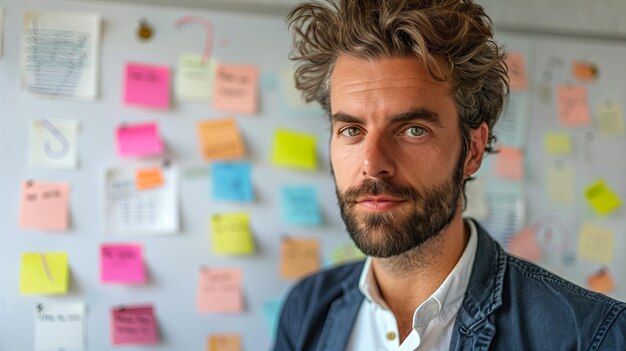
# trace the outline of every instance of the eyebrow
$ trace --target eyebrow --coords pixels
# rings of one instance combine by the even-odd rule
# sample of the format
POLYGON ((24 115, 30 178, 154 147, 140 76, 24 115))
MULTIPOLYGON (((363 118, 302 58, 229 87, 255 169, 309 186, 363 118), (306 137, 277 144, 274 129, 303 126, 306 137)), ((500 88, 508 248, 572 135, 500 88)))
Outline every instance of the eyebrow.
MULTIPOLYGON (((444 128, 439 115, 433 111, 421 108, 391 116, 390 121, 392 123, 401 123, 419 120, 427 122, 439 128, 444 128)), ((363 120, 357 117, 349 115, 341 112, 337 112, 331 116, 332 122, 355 123, 363 123, 363 120)))

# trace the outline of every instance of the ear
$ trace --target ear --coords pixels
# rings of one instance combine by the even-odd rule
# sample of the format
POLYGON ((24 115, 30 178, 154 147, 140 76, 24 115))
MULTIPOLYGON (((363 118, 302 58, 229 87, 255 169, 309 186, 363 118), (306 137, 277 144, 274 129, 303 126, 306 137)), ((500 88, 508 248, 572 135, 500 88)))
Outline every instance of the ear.
POLYGON ((483 122, 476 128, 470 129, 470 143, 468 152, 465 161, 463 174, 464 178, 469 178, 480 168, 488 138, 489 132, 489 128, 485 122, 483 122))

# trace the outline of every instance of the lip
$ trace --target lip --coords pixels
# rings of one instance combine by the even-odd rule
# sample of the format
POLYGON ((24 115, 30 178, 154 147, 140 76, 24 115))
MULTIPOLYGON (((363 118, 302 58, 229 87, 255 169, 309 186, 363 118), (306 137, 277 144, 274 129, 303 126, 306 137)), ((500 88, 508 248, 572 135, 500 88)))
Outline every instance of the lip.
POLYGON ((390 210, 396 207, 401 205, 405 200, 386 196, 368 196, 357 199, 357 205, 371 211, 382 212, 390 210))

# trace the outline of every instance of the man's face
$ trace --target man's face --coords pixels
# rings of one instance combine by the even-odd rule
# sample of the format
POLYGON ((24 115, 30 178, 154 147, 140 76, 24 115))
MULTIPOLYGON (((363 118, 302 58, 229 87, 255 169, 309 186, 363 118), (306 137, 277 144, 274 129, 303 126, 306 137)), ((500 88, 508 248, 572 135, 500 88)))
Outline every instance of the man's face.
POLYGON ((464 174, 465 154, 462 149, 458 115, 448 83, 435 81, 417 58, 382 58, 371 62, 340 55, 337 61, 331 79, 330 89, 332 128, 330 151, 340 209, 347 229, 355 243, 365 254, 376 257, 388 257, 395 256, 414 248, 441 232, 457 213, 464 174))

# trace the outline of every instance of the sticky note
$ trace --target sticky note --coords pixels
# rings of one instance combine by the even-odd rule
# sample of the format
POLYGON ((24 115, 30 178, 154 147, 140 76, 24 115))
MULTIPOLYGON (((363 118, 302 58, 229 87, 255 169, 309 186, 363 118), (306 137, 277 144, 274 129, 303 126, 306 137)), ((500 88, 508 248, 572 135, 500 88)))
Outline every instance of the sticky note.
POLYGON ((124 102, 129 105, 138 105, 160 109, 168 109, 170 105, 170 69, 168 66, 150 65, 135 63, 128 63, 125 68, 124 85, 124 102))
POLYGON ((292 131, 284 129, 277 129, 274 134, 272 161, 274 165, 310 171, 317 169, 316 144, 316 138, 314 135, 292 131))
POLYGON ((316 226, 321 224, 322 220, 317 198, 317 191, 315 187, 309 186, 295 186, 291 185, 281 187, 281 211, 283 222, 287 224, 309 226, 316 226))
POLYGON ((20 294, 67 294, 69 287, 69 276, 68 259, 66 253, 24 253, 21 258, 20 281, 20 294))
POLYGON ((269 326, 269 334, 272 338, 276 334, 282 303, 281 299, 273 299, 267 301, 263 303, 262 308, 265 325, 269 326))
POLYGON ((136 183, 137 189, 141 189, 140 190, 153 188, 161 186, 164 182, 163 176, 161 168, 150 168, 138 169, 136 172, 136 183))
POLYGON ((123 125, 117 128, 116 133, 118 154, 122 157, 134 157, 157 156, 161 155, 164 150, 164 146, 158 131, 158 126, 155 122, 130 125, 123 125))
POLYGON ((78 140, 79 122, 76 120, 52 120, 40 119, 42 120, 32 120, 30 132, 29 159, 31 165, 35 167, 54 169, 75 169, 78 165, 78 140))
POLYGON ((255 114, 258 109, 258 89, 259 71, 256 66, 248 65, 222 64, 218 64, 216 71, 213 98, 213 107, 217 110, 243 113, 248 114, 255 114))
POLYGON ((575 203, 577 192, 575 186, 575 173, 571 168, 564 165, 558 167, 556 166, 549 167, 547 173, 547 190, 549 201, 554 204, 571 205, 575 203))
POLYGON ((615 284, 613 279, 610 273, 607 268, 603 268, 595 272, 594 272, 587 277, 587 286, 592 290, 601 293, 605 294, 609 293, 615 289, 615 284))
POLYGON ((287 237, 281 240, 280 275, 284 279, 297 279, 314 272, 319 269, 319 244, 318 240, 312 239, 287 237))
POLYGON ((209 336, 208 345, 207 351, 241 351, 241 337, 238 335, 226 335, 213 335, 209 336))
POLYGON ((146 280, 146 276, 143 259, 142 246, 135 244, 102 244, 100 251, 101 282, 107 283, 143 284, 146 280))
POLYGON ((621 207, 621 200, 611 188, 606 184, 604 180, 599 180, 585 188, 585 198, 598 215, 604 216, 612 212, 621 207))
POLYGON ((601 134, 608 136, 620 136, 624 134, 624 125, 623 110, 621 106, 610 100, 605 100, 598 109, 597 116, 597 126, 601 134))
POLYGON ((350 242, 342 245, 332 250, 331 255, 331 262, 333 265, 337 265, 349 262, 365 259, 366 256, 358 249, 354 243, 350 242))
POLYGON ((85 339, 86 308, 84 303, 37 303, 35 311, 35 351, 46 350, 86 350, 85 339))
POLYGON ((244 141, 238 128, 236 121, 232 118, 222 118, 199 122, 197 127, 201 152, 205 160, 228 159, 239 159, 244 157, 246 153, 244 141))
POLYGON ((198 295, 197 305, 200 312, 209 313, 240 313, 244 310, 241 283, 242 285, 242 275, 239 269, 224 268, 202 267, 199 274, 198 295))
POLYGON ((600 227, 589 223, 585 223, 581 227, 579 236, 578 249, 579 256, 593 261, 608 264, 613 260, 614 235, 611 229, 600 227))
POLYGON ((222 162, 215 162, 212 166, 212 191, 214 200, 229 200, 247 202, 252 201, 254 197, 251 179, 251 166, 249 162, 230 163, 222 162))
POLYGON ((528 83, 527 74, 526 70, 524 57, 522 53, 518 52, 512 52, 507 55, 506 60, 507 65, 508 69, 508 74, 509 82, 511 90, 526 90, 528 87, 528 83))
POLYGON ((21 228, 56 231, 66 231, 69 226, 69 183, 61 182, 25 181, 22 186, 19 223, 21 228))
POLYGON ((518 257, 531 261, 535 262, 539 260, 543 257, 543 253, 541 248, 538 243, 535 237, 535 232, 528 228, 524 228, 518 233, 512 237, 508 248, 510 253, 518 257))
POLYGON ((213 86, 217 64, 217 60, 211 58, 206 60, 201 56, 190 54, 182 54, 179 58, 175 81, 175 92, 178 99, 180 100, 210 103, 211 101, 213 86))
POLYGON ((598 76, 599 72, 598 68, 594 63, 580 60, 575 60, 572 65, 572 75, 578 79, 586 81, 595 80, 598 76))
POLYGON ((254 250, 254 244, 250 228, 250 224, 249 215, 244 212, 237 212, 233 213, 228 213, 216 214, 211 217, 211 224, 213 251, 218 254, 237 254, 241 255, 252 254, 254 250))
POLYGON ((478 218, 484 218, 488 213, 488 207, 486 199, 485 189, 485 185, 483 181, 479 179, 473 179, 470 181, 466 182, 465 191, 466 194, 465 199, 466 202, 464 212, 463 210, 463 215, 466 216, 478 218))
POLYGON ((545 149, 549 154, 557 156, 558 155, 567 155, 571 153, 572 149, 572 142, 571 137, 568 133, 554 132, 549 132, 544 134, 544 145, 545 149))
POLYGON ((128 306, 111 309, 111 328, 112 342, 114 346, 123 345, 153 345, 159 343, 159 336, 157 323, 154 313, 154 309, 152 305, 144 305, 140 306, 128 306))
POLYGON ((508 97, 504 106, 501 116, 497 121, 493 129, 493 134, 497 136, 497 141, 499 145, 521 148, 528 146, 528 132, 530 116, 529 92, 512 91, 508 97))
POLYGON ((572 127, 589 126, 591 123, 591 117, 587 93, 587 89, 584 85, 564 84, 559 86, 557 91, 558 97, 558 110, 559 120, 562 126, 567 127, 572 127))
POLYGON ((495 165, 497 174, 502 177, 517 181, 523 180, 524 176, 524 159, 522 150, 517 148, 502 146, 496 156, 496 165, 495 165))

